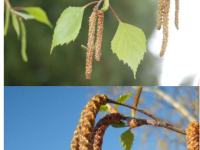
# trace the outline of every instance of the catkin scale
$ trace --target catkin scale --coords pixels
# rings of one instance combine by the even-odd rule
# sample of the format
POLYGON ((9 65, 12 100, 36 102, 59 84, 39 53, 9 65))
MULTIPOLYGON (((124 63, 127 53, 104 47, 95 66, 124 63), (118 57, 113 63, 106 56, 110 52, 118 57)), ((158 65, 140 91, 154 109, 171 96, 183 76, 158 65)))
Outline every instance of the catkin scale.
POLYGON ((178 31, 179 27, 179 0, 175 0, 175 25, 178 31))
POLYGON ((86 79, 89 80, 90 80, 92 71, 92 66, 93 56, 93 52, 94 46, 95 36, 96 22, 98 13, 97 12, 97 7, 94 7, 94 8, 89 20, 89 26, 88 39, 88 43, 87 45, 88 49, 86 55, 86 79))
POLYGON ((91 146, 91 138, 93 131, 93 129, 95 121, 96 116, 99 110, 101 105, 105 105, 106 104, 108 99, 106 96, 107 95, 97 95, 99 96, 94 96, 87 104, 81 114, 81 116, 79 120, 79 123, 74 133, 74 136, 71 143, 71 150, 89 150, 91 146))
POLYGON ((199 123, 196 121, 192 121, 188 126, 186 130, 186 134, 187 146, 188 150, 199 150, 199 123))
POLYGON ((160 54, 160 56, 163 56, 165 54, 168 41, 169 33, 168 29, 169 27, 168 28, 169 22, 169 16, 170 4, 170 0, 165 0, 164 3, 164 8, 163 23, 163 37, 162 46, 160 54))
POLYGON ((102 40, 104 25, 103 27, 104 23, 104 15, 103 11, 99 10, 98 11, 98 21, 97 25, 98 23, 97 30, 97 35, 96 44, 95 59, 98 63, 99 62, 101 57, 101 50, 102 40))
POLYGON ((94 131, 92 137, 92 142, 91 149, 94 150, 101 150, 102 145, 103 141, 103 137, 108 126, 113 123, 119 122, 123 117, 120 113, 111 113, 113 114, 109 114, 105 116, 101 119, 99 121, 96 125, 94 129, 94 131))
POLYGON ((158 4, 158 8, 157 19, 157 29, 160 30, 162 25, 163 19, 163 14, 164 4, 164 0, 159 0, 158 4))

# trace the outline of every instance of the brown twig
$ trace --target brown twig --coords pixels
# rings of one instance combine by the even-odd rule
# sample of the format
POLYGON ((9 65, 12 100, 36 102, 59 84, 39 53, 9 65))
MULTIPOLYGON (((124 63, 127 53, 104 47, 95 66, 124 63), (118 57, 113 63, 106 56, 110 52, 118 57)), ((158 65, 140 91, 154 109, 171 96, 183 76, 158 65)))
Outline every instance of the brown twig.
POLYGON ((146 125, 150 125, 160 127, 162 127, 176 132, 186 135, 186 132, 185 131, 175 127, 172 125, 168 123, 158 120, 157 121, 153 120, 149 120, 134 118, 126 117, 126 120, 131 128, 140 127, 138 126, 146 125))
POLYGON ((159 121, 159 119, 153 115, 146 112, 145 111, 135 107, 131 106, 127 104, 122 103, 109 99, 108 98, 108 103, 111 103, 120 105, 133 109, 142 113, 157 121, 159 121))

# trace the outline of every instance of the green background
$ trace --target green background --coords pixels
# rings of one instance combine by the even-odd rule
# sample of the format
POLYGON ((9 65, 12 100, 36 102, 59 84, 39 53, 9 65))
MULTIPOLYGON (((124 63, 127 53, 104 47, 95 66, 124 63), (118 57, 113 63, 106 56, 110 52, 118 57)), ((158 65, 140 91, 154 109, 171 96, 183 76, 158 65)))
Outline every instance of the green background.
MULTIPOLYGON (((5 85, 72 85, 105 85, 103 86, 112 85, 157 85, 158 81, 160 61, 151 54, 148 50, 138 68, 136 81, 134 78, 133 73, 130 68, 117 58, 116 54, 113 54, 111 47, 111 41, 114 36, 118 26, 118 22, 110 10, 105 13, 105 18, 102 51, 102 58, 100 64, 94 61, 92 77, 90 81, 86 81, 85 76, 85 66, 86 52, 79 45, 87 45, 88 31, 88 21, 93 7, 91 6, 85 10, 81 29, 77 39, 68 45, 59 46, 55 48, 52 54, 50 56, 50 51, 53 32, 49 27, 34 20, 25 21, 25 24, 27 32, 27 53, 29 60, 27 63, 23 62, 20 51, 21 47, 21 42, 17 40, 17 36, 11 23, 8 30, 8 34, 5 38, 5 46, 4 50, 5 60, 5 85)), ((139 0, 110 0, 110 3, 122 22, 128 23, 140 28, 144 31, 148 41, 156 27, 156 23, 157 1, 147 0, 137 1, 139 0)), ((16 1, 10 0, 11 5, 14 7, 32 7, 30 6, 40 7, 45 10, 53 26, 55 27, 57 20, 64 9, 70 6, 83 6, 92 1, 82 0, 62 0, 56 1, 50 0, 46 1, 36 0, 28 0, 30 1, 20 0, 16 1)))

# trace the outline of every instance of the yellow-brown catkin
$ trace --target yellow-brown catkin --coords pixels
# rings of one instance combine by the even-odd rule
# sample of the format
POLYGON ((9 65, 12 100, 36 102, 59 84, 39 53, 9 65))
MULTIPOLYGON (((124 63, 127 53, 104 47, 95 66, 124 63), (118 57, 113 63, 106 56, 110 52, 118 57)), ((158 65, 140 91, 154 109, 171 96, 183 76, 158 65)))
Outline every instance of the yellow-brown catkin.
POLYGON ((104 15, 103 11, 99 10, 98 11, 98 20, 97 35, 96 44, 95 59, 98 63, 99 62, 101 57, 101 52, 102 40, 104 25, 104 15))
POLYGON ((90 150, 91 146, 91 139, 93 132, 93 128, 95 123, 95 119, 97 114, 99 110, 101 105, 105 105, 107 103, 108 99, 106 96, 107 95, 97 95, 96 97, 95 95, 91 101, 89 101, 84 110, 84 113, 82 113, 83 116, 81 117, 80 122, 80 126, 81 126, 80 130, 79 143, 79 150, 90 150))
POLYGON ((179 0, 175 0, 175 25, 178 31, 179 27, 179 0))
POLYGON ((167 46, 169 34, 168 27, 169 29, 168 25, 169 27, 169 16, 170 4, 170 0, 165 0, 164 3, 164 8, 163 23, 163 37, 162 46, 160 54, 160 56, 163 56, 165 54, 167 46))
POLYGON ((94 46, 95 36, 96 22, 98 13, 97 11, 97 7, 94 7, 94 8, 89 20, 89 27, 88 38, 88 42, 87 46, 88 48, 86 56, 86 79, 89 80, 90 80, 92 71, 92 66, 93 56, 93 52, 94 46))
POLYGON ((186 134, 187 146, 188 150, 199 150, 199 123, 196 121, 192 121, 188 126, 186 130, 186 134))
POLYGON ((102 145, 103 141, 103 137, 106 130, 109 125, 113 123, 119 122, 123 117, 121 114, 117 113, 111 113, 113 114, 109 114, 105 116, 101 119, 99 121, 96 125, 94 129, 94 131, 92 137, 92 145, 91 149, 94 150, 101 150, 102 145))
POLYGON ((158 8, 157 19, 157 29, 160 30, 162 25, 163 19, 164 3, 164 0, 159 0, 158 4, 158 8))
POLYGON ((79 123, 76 128, 74 132, 74 136, 71 142, 71 146, 70 150, 79 150, 79 148, 80 142, 79 144, 80 137, 79 139, 81 130, 81 125, 85 112, 85 107, 81 114, 81 116, 79 120, 79 123))

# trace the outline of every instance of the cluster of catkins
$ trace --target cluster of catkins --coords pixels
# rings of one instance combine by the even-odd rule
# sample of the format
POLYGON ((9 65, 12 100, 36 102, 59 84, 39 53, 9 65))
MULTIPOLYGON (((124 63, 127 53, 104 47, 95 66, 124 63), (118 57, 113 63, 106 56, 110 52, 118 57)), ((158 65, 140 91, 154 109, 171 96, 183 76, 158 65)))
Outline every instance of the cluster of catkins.
MULTIPOLYGON (((158 10, 157 19, 157 29, 160 30, 162 25, 163 27, 163 39, 162 46, 160 54, 160 56, 163 56, 165 53, 168 41, 169 33, 168 29, 169 23, 169 16, 170 4, 171 0, 159 0, 158 10)), ((178 30, 179 28, 179 0, 175 0, 175 7, 176 5, 175 10, 176 8, 175 13, 175 25, 178 30)))
POLYGON ((118 113, 115 113, 104 116, 104 118, 100 120, 94 128, 95 120, 97 114, 99 110, 101 105, 105 105, 107 103, 108 99, 106 96, 107 95, 96 95, 98 96, 94 96, 87 104, 81 114, 81 116, 79 120, 79 123, 75 130, 73 140, 72 138, 71 145, 71 149, 69 150, 101 150, 101 148, 103 140, 103 136, 107 127, 112 123, 120 121, 120 120, 122 117, 123 116, 118 113))
POLYGON ((199 150, 199 123, 196 121, 192 121, 194 122, 191 122, 188 126, 186 130, 186 134, 187 146, 188 150, 199 150))
POLYGON ((89 80, 90 80, 92 71, 93 51, 95 46, 96 48, 95 55, 95 59, 98 63, 100 61, 101 53, 102 38, 103 34, 104 15, 103 11, 97 9, 99 8, 97 6, 93 8, 93 11, 90 17, 89 22, 88 42, 87 47, 86 62, 86 79, 89 80), (95 39, 96 23, 96 22, 98 18, 97 29, 96 41, 95 43, 95 39), (96 46, 95 44, 96 42, 96 46))

